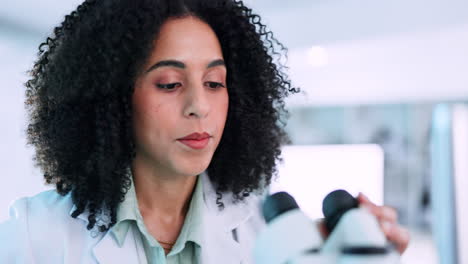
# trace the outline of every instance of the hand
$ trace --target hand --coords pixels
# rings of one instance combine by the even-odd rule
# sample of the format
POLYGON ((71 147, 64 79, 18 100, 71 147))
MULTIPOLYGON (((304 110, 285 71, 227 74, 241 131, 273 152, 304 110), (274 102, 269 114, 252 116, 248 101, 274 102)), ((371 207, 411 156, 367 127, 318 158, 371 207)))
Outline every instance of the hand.
POLYGON ((363 194, 360 192, 357 198, 360 206, 368 208, 371 213, 377 218, 380 225, 384 233, 389 241, 393 242, 393 243, 400 254, 402 254, 407 248, 409 243, 410 237, 409 231, 405 228, 399 225, 397 222, 398 215, 395 209, 387 206, 378 206, 372 202, 363 194))
MULTIPOLYGON (((402 254, 407 249, 409 242, 410 238, 409 231, 401 226, 397 222, 397 213, 395 209, 387 206, 378 206, 371 202, 364 194, 360 193, 357 198, 360 205, 368 208, 371 213, 377 218, 381 228, 385 235, 387 239, 393 243, 400 254, 402 254)), ((319 231, 325 240, 329 234, 326 227, 323 219, 318 219, 317 226, 319 231)))

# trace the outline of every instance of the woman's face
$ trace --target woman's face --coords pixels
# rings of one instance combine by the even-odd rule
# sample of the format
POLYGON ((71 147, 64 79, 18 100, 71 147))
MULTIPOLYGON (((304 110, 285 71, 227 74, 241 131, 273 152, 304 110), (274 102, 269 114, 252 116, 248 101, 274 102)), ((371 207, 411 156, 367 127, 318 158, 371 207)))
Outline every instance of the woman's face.
POLYGON ((226 68, 224 64, 221 47, 217 37, 209 25, 194 17, 170 19, 162 25, 148 62, 144 67, 144 73, 137 78, 133 98, 133 125, 136 148, 136 158, 150 166, 154 173, 163 177, 186 176, 191 176, 199 174, 207 168, 220 141, 226 121, 228 106, 228 94, 226 84, 226 68), (206 133, 210 136, 204 140, 179 140, 193 133, 206 133))

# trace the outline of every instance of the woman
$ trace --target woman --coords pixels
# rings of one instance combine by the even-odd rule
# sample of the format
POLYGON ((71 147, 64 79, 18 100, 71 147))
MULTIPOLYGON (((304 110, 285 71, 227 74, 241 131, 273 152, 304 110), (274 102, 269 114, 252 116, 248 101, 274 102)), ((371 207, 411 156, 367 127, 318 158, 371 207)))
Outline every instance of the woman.
MULTIPOLYGON (((226 0, 139 0, 87 0, 70 14, 39 49, 40 53, 27 84, 27 105, 30 117, 27 141, 36 148, 35 162, 43 171, 47 183, 56 185, 56 190, 17 200, 11 208, 11 219, 0 227, 0 234, 10 239, 0 256, 1 263, 251 263, 251 252, 255 235, 264 223, 258 211, 259 198, 275 173, 275 163, 280 154, 280 145, 290 142, 280 123, 281 116, 288 113, 284 108, 284 97, 296 91, 273 59, 284 48, 260 22, 260 18, 240 1, 226 0)), ((388 220, 394 228, 386 235, 404 250, 407 244, 406 233, 396 225, 396 216, 390 209, 363 202, 373 208, 382 223, 388 220)))

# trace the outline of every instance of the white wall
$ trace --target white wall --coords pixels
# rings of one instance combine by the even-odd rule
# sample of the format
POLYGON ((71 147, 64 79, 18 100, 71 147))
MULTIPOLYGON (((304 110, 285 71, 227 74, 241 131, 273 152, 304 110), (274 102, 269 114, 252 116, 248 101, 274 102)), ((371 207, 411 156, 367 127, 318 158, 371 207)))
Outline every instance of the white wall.
POLYGON ((15 199, 22 196, 30 195, 49 188, 44 185, 39 170, 33 167, 32 156, 34 150, 26 147, 25 131, 26 123, 24 104, 24 86, 22 85, 27 79, 26 72, 32 64, 34 52, 32 45, 28 46, 23 42, 10 38, 6 38, 4 34, 0 34, 0 123, 1 127, 0 134, 0 165, 2 169, 1 176, 5 187, 0 195, 0 222, 6 219, 8 215, 7 209, 10 203, 15 199))
POLYGON ((307 54, 311 47, 292 49, 290 53, 291 79, 308 93, 307 97, 299 96, 291 99, 291 103, 321 105, 366 104, 433 101, 468 100, 468 23, 445 28, 417 32, 394 34, 367 39, 363 39, 322 45, 318 53, 307 54), (319 66, 317 60, 324 61, 319 66))

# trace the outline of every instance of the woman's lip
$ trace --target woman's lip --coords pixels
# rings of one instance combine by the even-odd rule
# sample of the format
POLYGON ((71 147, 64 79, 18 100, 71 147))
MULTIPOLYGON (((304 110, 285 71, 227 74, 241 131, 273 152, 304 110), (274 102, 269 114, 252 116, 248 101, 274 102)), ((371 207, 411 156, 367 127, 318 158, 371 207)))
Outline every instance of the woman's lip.
POLYGON ((199 140, 191 139, 179 139, 177 140, 184 144, 194 149, 201 149, 205 148, 209 141, 210 137, 202 139, 199 140))
POLYGON ((179 139, 194 139, 199 140, 205 138, 210 137, 210 134, 206 133, 208 132, 197 133, 199 132, 195 132, 182 138, 179 139))

